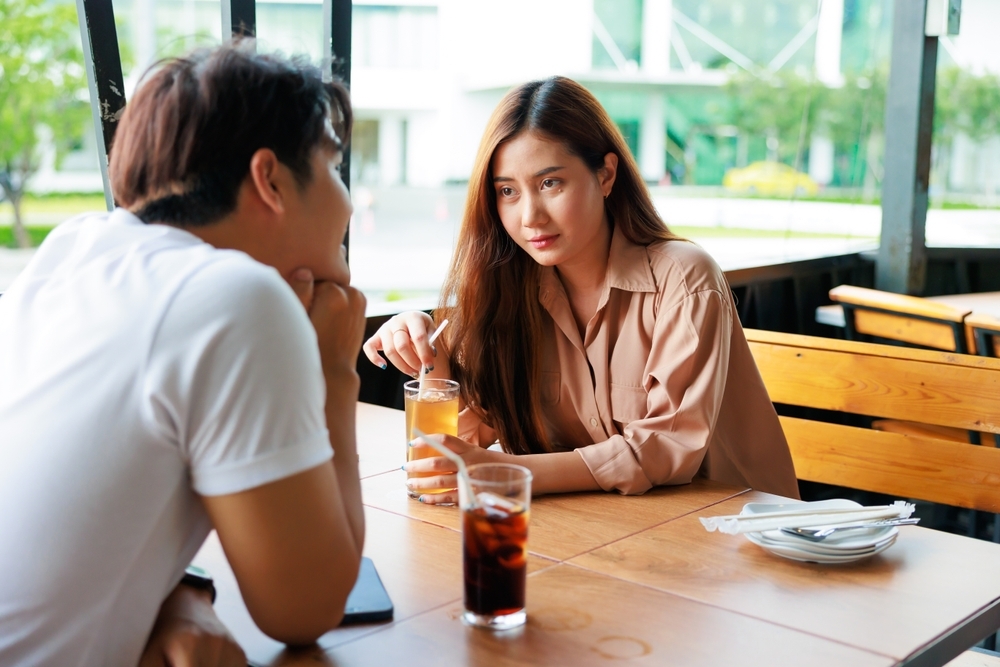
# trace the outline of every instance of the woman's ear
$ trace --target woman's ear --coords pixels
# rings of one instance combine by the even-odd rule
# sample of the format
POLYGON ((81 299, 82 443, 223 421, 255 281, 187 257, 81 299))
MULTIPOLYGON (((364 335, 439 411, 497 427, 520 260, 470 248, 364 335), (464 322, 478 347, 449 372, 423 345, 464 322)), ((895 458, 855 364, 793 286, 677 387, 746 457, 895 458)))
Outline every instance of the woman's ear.
POLYGON ((256 151, 251 157, 249 175, 252 188, 266 208, 277 214, 283 213, 285 205, 280 186, 281 174, 280 163, 272 149, 263 148, 256 151))
POLYGON ((605 199, 611 194, 616 177, 619 158, 616 153, 610 152, 605 155, 603 166, 599 168, 597 174, 602 193, 605 199))

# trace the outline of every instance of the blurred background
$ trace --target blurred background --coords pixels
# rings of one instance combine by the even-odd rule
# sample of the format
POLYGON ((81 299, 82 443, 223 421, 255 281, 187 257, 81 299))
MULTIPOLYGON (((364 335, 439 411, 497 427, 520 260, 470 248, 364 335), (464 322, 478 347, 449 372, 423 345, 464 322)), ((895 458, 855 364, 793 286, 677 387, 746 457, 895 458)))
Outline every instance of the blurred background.
MULTIPOLYGON (((366 292, 373 307, 433 304, 450 260, 472 164, 489 113, 510 86, 559 73, 580 81, 598 97, 620 128, 651 189, 658 209, 671 228, 703 245, 728 270, 876 249, 879 239, 885 105, 892 26, 892 0, 552 0, 354 0, 352 94, 357 119, 351 146, 350 180, 355 212, 349 236, 354 283, 366 292)), ((31 257, 32 249, 52 226, 82 211, 105 209, 96 140, 83 71, 75 4, 56 0, 0 0, 0 73, 0 214, 0 291, 31 257), (27 233, 13 229, 19 217, 27 233)), ((960 34, 939 39, 927 246, 1000 246, 1000 51, 994 42, 1000 25, 1000 1, 963 0, 960 34)), ((222 41, 218 0, 116 0, 114 4, 128 100, 147 67, 158 59, 222 41)), ((319 65, 323 50, 320 0, 257 0, 258 49, 304 55, 319 65)))

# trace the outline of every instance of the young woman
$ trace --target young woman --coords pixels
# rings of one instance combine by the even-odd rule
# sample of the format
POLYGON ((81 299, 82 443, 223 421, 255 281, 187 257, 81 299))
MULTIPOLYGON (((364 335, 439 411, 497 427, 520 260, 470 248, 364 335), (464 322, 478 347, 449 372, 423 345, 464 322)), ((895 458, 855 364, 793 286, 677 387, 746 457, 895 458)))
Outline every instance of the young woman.
MULTIPOLYGON (((535 494, 603 489, 638 495, 654 486, 688 483, 698 471, 714 479, 793 497, 798 495, 789 450, 739 323, 731 292, 720 269, 702 249, 673 235, 658 216, 625 141, 596 98, 573 80, 556 77, 519 86, 504 98, 489 121, 472 174, 462 227, 436 318, 451 320, 436 350, 426 343, 435 322, 425 313, 409 312, 392 317, 363 347, 371 362, 386 368, 379 351, 404 373, 415 375, 427 367, 429 377, 452 378, 460 383, 464 407, 459 418, 459 436, 443 440, 468 463, 510 461, 532 469, 535 494), (499 440, 503 451, 485 449, 499 440)), ((411 490, 455 487, 453 463, 441 457, 408 462, 409 472, 439 472, 439 476, 410 479, 411 490)), ((456 493, 421 495, 422 502, 456 502, 456 493)))

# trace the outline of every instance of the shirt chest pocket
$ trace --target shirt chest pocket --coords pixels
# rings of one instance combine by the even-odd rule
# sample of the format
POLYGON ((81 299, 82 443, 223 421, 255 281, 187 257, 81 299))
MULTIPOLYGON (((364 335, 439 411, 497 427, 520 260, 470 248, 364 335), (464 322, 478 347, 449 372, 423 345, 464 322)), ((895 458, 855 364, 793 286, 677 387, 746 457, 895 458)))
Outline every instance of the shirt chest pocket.
POLYGON ((611 383, 610 388, 610 395, 613 420, 624 425, 645 417, 647 413, 647 392, 642 388, 611 383))
POLYGON ((557 372, 542 371, 541 376, 540 389, 541 397, 541 403, 545 405, 554 405, 559 402, 561 391, 561 374, 557 372))

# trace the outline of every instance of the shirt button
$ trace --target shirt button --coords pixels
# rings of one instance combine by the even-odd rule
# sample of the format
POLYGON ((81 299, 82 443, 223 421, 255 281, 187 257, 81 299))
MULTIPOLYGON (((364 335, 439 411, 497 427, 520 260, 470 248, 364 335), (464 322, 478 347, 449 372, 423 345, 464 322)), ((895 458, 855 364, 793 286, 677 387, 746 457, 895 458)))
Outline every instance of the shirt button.
POLYGON ((596 427, 598 425, 598 421, 594 418, 591 418, 590 420, 590 424, 592 427, 596 427))

